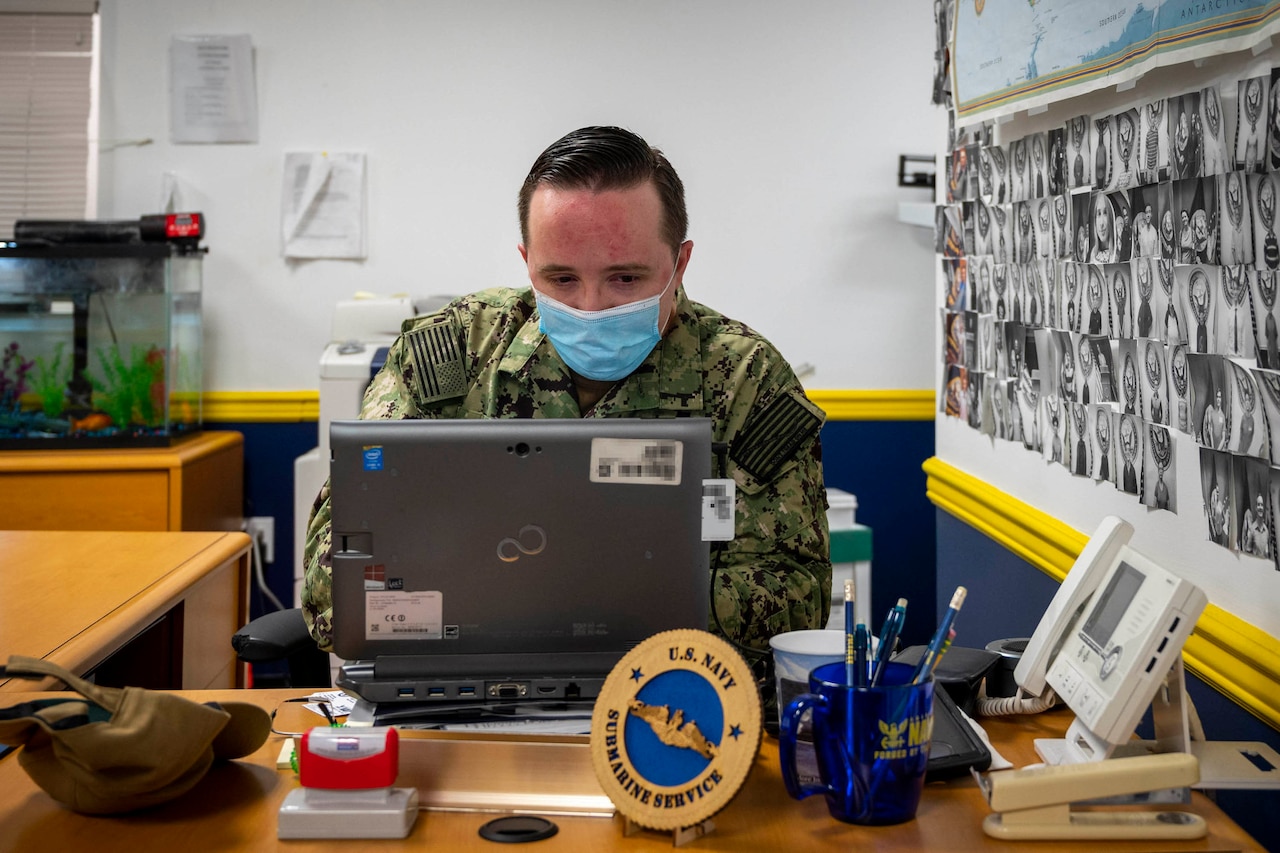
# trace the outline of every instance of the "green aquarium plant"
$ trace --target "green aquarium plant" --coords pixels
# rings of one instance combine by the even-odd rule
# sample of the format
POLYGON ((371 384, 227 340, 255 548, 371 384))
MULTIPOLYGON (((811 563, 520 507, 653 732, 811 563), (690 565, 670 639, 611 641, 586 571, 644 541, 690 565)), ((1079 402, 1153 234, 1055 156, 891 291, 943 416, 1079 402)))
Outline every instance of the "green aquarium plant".
POLYGON ((21 396, 27 389, 27 375, 33 365, 32 361, 24 359, 19 353, 19 342, 13 341, 3 349, 0 359, 0 412, 15 412, 19 409, 21 396))
POLYGON ((35 369, 32 375, 32 389, 41 401, 44 415, 50 418, 57 418, 61 416, 67 402, 66 389, 71 377, 70 365, 63 366, 63 358, 66 342, 57 342, 51 361, 47 361, 42 355, 35 358, 35 369))
POLYGON ((93 398, 95 408, 107 414, 117 426, 123 428, 130 424, 157 426, 162 416, 163 400, 164 360, 163 351, 154 346, 144 347, 136 345, 131 349, 130 360, 126 362, 119 348, 99 348, 96 353, 103 375, 86 374, 95 391, 93 398))

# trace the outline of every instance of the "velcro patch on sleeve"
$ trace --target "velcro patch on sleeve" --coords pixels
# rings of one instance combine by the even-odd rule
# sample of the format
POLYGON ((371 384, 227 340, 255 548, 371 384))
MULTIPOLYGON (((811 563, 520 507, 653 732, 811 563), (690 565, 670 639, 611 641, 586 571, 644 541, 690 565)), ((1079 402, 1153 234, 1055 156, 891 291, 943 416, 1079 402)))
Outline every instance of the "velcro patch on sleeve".
POLYGON ((792 458, 797 450, 811 440, 821 427, 823 420, 793 395, 788 393, 775 398, 769 405, 752 416, 733 441, 730 455, 734 462, 762 483, 771 481, 792 458))
POLYGON ((414 368, 413 377, 422 405, 459 397, 465 394, 467 386, 464 349, 462 339, 462 326, 451 312, 437 318, 431 324, 408 331, 404 336, 414 368))

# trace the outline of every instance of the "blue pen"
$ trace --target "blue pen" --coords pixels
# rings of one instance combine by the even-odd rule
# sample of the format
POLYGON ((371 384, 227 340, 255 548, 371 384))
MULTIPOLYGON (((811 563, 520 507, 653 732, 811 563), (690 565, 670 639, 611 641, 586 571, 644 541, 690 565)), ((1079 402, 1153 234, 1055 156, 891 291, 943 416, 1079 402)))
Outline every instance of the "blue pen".
POLYGON ((856 663, 855 638, 856 631, 854 623, 854 588, 852 579, 845 579, 844 584, 844 607, 846 680, 849 687, 858 686, 856 663))
POLYGON ((905 608, 907 604, 907 599, 899 598, 896 605, 891 609, 884 622, 880 636, 878 651, 871 681, 872 686, 878 685, 884 673, 885 667, 892 656, 898 639, 905 622, 905 608))
POLYGON ((860 687, 866 687, 868 682, 867 663, 869 640, 868 632, 865 624, 860 622, 856 624, 855 635, 855 656, 856 686, 860 687))
POLYGON ((949 646, 953 633, 953 623, 968 593, 964 586, 958 586, 951 600, 949 607, 921 659, 912 680, 916 684, 920 683, 930 676, 936 667, 939 659, 949 646))

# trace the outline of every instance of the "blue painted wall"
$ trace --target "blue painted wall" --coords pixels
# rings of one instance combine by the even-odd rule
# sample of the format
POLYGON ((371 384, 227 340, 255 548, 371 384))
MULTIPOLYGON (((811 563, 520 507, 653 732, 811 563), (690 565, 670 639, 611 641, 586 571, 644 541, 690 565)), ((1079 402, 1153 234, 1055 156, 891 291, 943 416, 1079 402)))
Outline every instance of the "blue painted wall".
POLYGON ((934 425, 932 421, 827 421, 822 434, 826 486, 843 489, 858 497, 856 521, 872 528, 873 540, 872 573, 872 618, 876 623, 900 597, 908 598, 908 616, 902 636, 903 646, 927 643, 935 625, 937 579, 934 574, 937 558, 933 508, 926 496, 926 477, 921 465, 934 454, 934 425))
MULTIPOLYGON (((1057 590, 1057 582, 992 539, 942 510, 935 509, 937 532, 937 577, 938 601, 945 605, 943 597, 960 584, 969 588, 963 611, 957 621, 957 646, 982 648, 993 639, 1030 636, 1057 590)), ((1227 741, 1261 741, 1280 751, 1280 733, 1189 672, 1186 685, 1209 739, 1227 741)), ((1277 797, 1274 791, 1220 791, 1213 795, 1222 809, 1269 850, 1280 850, 1280 815, 1276 810, 1277 797)))
MULTIPOLYGON (((233 430, 244 434, 244 465, 245 516, 266 516, 275 518, 274 561, 264 567, 267 586, 288 607, 293 597, 293 512, 294 459, 317 445, 317 426, 315 422, 285 423, 249 423, 221 422, 216 424, 206 423, 206 429, 233 430)), ((251 594, 251 616, 255 617, 273 608, 255 586, 251 594)))

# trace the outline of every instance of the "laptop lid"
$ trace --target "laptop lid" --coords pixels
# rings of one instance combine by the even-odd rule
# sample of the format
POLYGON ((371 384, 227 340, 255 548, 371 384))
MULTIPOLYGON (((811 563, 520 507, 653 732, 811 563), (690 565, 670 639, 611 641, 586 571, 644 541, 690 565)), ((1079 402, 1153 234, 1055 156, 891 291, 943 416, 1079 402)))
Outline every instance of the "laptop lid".
POLYGON ((710 421, 699 418, 670 419, 337 420, 331 424, 334 649, 340 657, 374 663, 352 668, 346 685, 370 701, 471 698, 476 692, 458 693, 459 685, 512 678, 602 678, 631 647, 657 632, 682 627, 706 628, 709 596, 709 548, 701 533, 702 483, 711 471, 710 421), (437 679, 450 686, 432 691, 427 686, 437 679))

